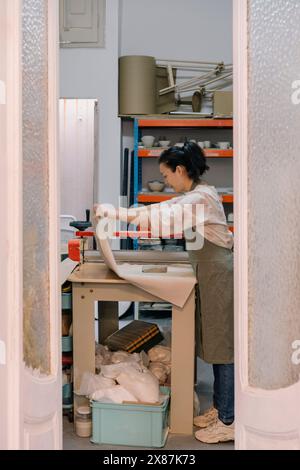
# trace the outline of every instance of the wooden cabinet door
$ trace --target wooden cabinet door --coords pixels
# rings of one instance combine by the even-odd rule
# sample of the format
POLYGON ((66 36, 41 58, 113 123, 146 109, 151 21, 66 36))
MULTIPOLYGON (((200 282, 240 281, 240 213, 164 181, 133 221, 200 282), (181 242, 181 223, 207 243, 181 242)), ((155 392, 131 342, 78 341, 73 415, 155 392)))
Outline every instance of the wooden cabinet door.
POLYGON ((60 43, 62 47, 104 47, 104 35, 105 13, 105 0, 60 0, 60 43))

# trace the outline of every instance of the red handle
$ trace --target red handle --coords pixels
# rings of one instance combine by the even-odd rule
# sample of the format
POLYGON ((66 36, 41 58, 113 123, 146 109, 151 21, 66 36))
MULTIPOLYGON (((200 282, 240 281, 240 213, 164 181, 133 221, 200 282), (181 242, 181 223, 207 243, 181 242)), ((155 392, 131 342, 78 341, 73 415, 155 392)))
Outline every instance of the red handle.
POLYGON ((75 234, 77 237, 92 237, 94 236, 94 232, 90 231, 79 231, 75 232, 75 234))
POLYGON ((150 238, 151 236, 151 232, 149 231, 116 231, 118 232, 114 232, 114 236, 121 238, 150 238))
MULTIPOLYGON (((113 233, 115 237, 124 238, 153 238, 152 233, 151 231, 118 231, 113 233)), ((174 239, 181 239, 183 238, 182 234, 173 234, 169 237, 167 238, 174 239)), ((161 238, 163 237, 159 237, 155 236, 154 238, 161 238)))

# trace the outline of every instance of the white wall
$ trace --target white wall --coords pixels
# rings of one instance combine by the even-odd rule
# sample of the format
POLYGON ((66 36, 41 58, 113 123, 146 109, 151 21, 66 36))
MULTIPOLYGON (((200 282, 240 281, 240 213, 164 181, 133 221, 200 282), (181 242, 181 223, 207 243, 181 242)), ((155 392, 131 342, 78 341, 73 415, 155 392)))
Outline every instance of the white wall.
POLYGON ((157 58, 166 59, 199 60, 219 61, 223 60, 227 63, 232 63, 232 0, 120 0, 121 10, 120 55, 152 55, 157 58))
MULTIPOLYGON (((232 9, 232 0, 120 0, 120 55, 150 55, 158 59, 193 60, 232 63, 233 54, 232 50, 233 32, 232 9)), ((229 187, 233 185, 232 160, 209 160, 210 169, 206 178, 208 182, 219 187, 229 187)), ((222 139, 232 141, 232 132, 222 131, 222 135, 211 130, 208 135, 204 134, 196 140, 209 140, 216 142, 222 139)), ((133 149, 133 128, 127 121, 123 126, 123 146, 133 149)), ((148 180, 150 176, 159 177, 156 161, 147 161, 143 168, 143 179, 148 180)), ((177 137, 186 136, 193 139, 197 136, 179 129, 177 137)), ((172 133, 171 139, 173 144, 177 141, 172 133)), ((150 134, 155 135, 152 129, 150 134)), ((162 134, 160 129, 157 134, 162 134)))
POLYGON ((99 150, 98 173, 97 177, 99 184, 97 197, 98 201, 107 202, 117 204, 120 191, 119 183, 120 179, 120 121, 118 117, 118 54, 119 40, 118 36, 119 10, 118 0, 107 0, 105 28, 105 48, 60 49, 60 98, 90 98, 97 99, 99 103, 99 150))
POLYGON ((117 203, 119 194, 120 168, 120 124, 118 116, 118 56, 135 54, 152 55, 158 58, 166 58, 198 60, 206 60, 232 62, 232 0, 106 0, 106 41, 104 49, 60 49, 60 96, 68 98, 93 98, 99 100, 99 139, 98 200, 117 203))

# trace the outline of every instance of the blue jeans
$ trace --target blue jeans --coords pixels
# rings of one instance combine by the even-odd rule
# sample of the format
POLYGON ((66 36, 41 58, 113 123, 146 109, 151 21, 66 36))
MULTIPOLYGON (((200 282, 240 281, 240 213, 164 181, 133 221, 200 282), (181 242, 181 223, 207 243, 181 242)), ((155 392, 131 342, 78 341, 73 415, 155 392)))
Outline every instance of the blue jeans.
POLYGON ((214 406, 218 411, 218 416, 221 421, 225 424, 231 424, 234 420, 234 364, 213 364, 214 380, 214 406))

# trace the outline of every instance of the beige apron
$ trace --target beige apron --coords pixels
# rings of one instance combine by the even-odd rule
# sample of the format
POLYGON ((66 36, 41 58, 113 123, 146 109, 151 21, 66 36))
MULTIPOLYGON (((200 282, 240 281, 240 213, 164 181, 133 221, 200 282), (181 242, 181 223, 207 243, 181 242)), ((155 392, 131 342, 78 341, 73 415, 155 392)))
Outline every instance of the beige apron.
POLYGON ((204 247, 200 250, 194 250, 188 252, 190 260, 196 275, 198 282, 196 289, 196 352, 205 362, 213 364, 226 364, 234 362, 234 334, 233 315, 234 311, 233 302, 233 254, 231 250, 212 243, 204 238, 204 247))

